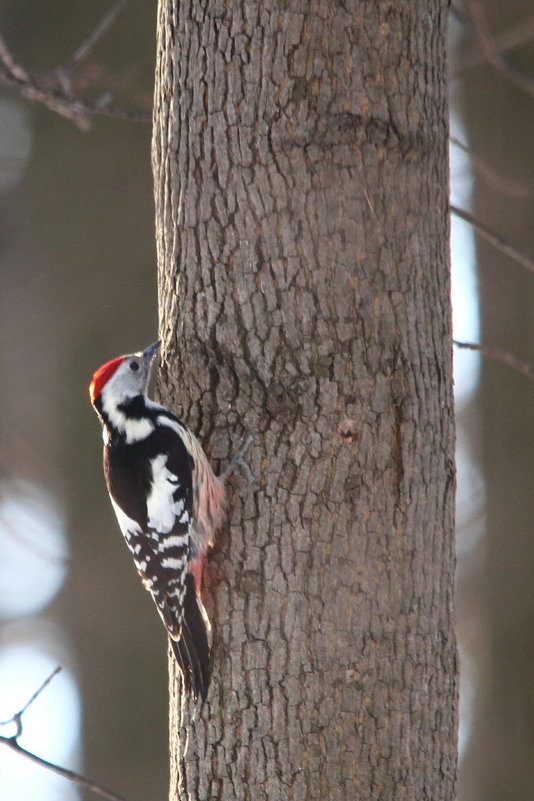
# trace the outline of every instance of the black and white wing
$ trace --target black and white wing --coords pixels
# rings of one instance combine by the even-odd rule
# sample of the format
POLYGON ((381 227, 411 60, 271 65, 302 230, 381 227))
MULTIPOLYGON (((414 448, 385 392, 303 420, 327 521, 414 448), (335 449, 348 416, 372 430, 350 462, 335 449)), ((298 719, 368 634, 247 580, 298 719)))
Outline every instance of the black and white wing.
POLYGON ((196 696, 205 696, 209 678, 209 649, 207 631, 207 619, 196 590, 194 577, 189 573, 193 504, 191 459, 179 435, 169 431, 168 426, 163 433, 158 429, 148 438, 136 444, 122 446, 128 453, 120 453, 120 445, 109 448, 106 469, 109 492, 119 525, 145 587, 151 593, 170 638, 172 647, 182 672, 185 686, 196 696))

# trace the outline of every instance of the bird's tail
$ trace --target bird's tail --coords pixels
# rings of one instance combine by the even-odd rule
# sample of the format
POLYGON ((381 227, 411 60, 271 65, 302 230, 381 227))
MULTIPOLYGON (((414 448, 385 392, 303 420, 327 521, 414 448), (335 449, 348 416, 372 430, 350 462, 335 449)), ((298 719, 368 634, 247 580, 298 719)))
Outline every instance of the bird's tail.
POLYGON ((210 626, 208 618, 200 598, 196 591, 195 577, 189 572, 186 576, 186 587, 181 635, 178 640, 171 639, 171 645, 181 671, 184 687, 187 692, 191 692, 196 701, 200 695, 203 702, 206 698, 210 676, 210 650, 208 637, 210 630, 210 626))

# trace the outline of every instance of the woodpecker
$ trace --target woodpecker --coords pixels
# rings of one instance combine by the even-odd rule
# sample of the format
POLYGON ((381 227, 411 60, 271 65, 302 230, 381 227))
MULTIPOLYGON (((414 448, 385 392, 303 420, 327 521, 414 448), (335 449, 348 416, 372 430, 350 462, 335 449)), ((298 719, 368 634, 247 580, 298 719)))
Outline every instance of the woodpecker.
POLYGON ((225 491, 223 481, 215 475, 198 440, 185 424, 169 410, 149 399, 147 393, 151 365, 160 345, 158 341, 141 352, 120 356, 104 364, 94 373, 89 389, 91 402, 102 424, 104 445, 103 461, 106 484, 119 525, 143 583, 152 596, 167 632, 182 675, 185 690, 204 700, 207 693, 210 669, 209 638, 210 624, 200 597, 203 559, 225 517, 225 491))

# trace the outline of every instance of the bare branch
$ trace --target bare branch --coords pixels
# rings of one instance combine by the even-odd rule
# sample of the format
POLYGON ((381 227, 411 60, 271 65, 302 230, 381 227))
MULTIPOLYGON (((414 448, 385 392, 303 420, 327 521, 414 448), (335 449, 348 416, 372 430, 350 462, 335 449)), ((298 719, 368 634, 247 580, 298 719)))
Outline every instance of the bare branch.
POLYGON ((0 725, 7 725, 14 723, 16 727, 16 734, 10 737, 0 736, 0 743, 30 760, 80 786, 110 801, 129 801, 126 798, 104 787, 97 782, 42 758, 20 746, 17 739, 23 734, 22 716, 41 693, 61 670, 61 666, 57 666, 33 694, 23 707, 8 720, 0 722, 0 725))
POLYGON ((5 745, 12 750, 22 755, 45 768, 90 791, 110 801, 129 801, 124 797, 104 787, 98 783, 75 772, 48 761, 27 750, 18 744, 17 739, 0 736, 0 743, 5 745))
POLYGON ((62 665, 57 665, 51 673, 43 682, 39 688, 35 691, 23 707, 19 711, 16 716, 20 718, 24 713, 50 683, 55 677, 62 669, 62 665))
POLYGON ((88 57, 96 45, 107 31, 111 28, 119 14, 126 5, 127 0, 118 0, 104 15, 89 37, 81 44, 70 58, 56 69, 65 72, 70 71, 88 57))
POLYGON ((4 61, 4 66, 0 66, 0 82, 17 89, 24 98, 30 101, 39 103, 58 114, 72 121, 83 131, 90 130, 90 117, 97 115, 132 121, 147 122, 151 121, 151 114, 142 112, 135 112, 112 106, 102 106, 85 102, 70 96, 63 90, 62 92, 42 88, 31 78, 23 80, 6 68, 4 61))
POLYGON ((24 713, 40 694, 49 684, 53 679, 62 669, 62 667, 58 665, 33 694, 23 707, 8 720, 0 722, 0 726, 3 726, 15 723, 17 731, 13 739, 18 738, 22 733, 22 724, 21 720, 24 713))
MULTIPOLYGON (((504 53, 516 47, 529 43, 534 37, 534 16, 513 25, 509 28, 492 36, 495 47, 502 53, 504 53)), ((480 44, 479 46, 471 47, 465 52, 461 52, 455 55, 454 64, 451 70, 451 74, 455 77, 462 72, 467 69, 477 66, 485 60, 485 55, 480 44)))
POLYGON ((515 85, 534 98, 534 79, 526 74, 508 61, 496 45, 488 25, 485 13, 480 0, 467 0, 467 6, 474 26, 480 41, 485 58, 495 69, 509 80, 515 85))
POLYGON ((526 185, 505 179, 500 176, 479 156, 460 140, 454 136, 450 136, 450 142, 469 155, 471 164, 475 172, 490 186, 503 194, 514 197, 528 197, 531 193, 531 189, 526 185))
POLYGON ((508 366, 530 379, 534 381, 534 368, 527 363, 520 360, 508 352, 501 349, 476 343, 453 340, 453 344, 457 347, 462 349, 466 349, 479 352, 492 359, 508 366))
POLYGON ((43 81, 39 81, 16 62, 0 33, 0 82, 15 89, 27 100, 41 104, 58 114, 72 121, 83 131, 89 130, 91 123, 90 118, 97 115, 126 120, 147 122, 151 120, 151 113, 129 111, 103 102, 90 103, 77 98, 73 90, 74 82, 70 71, 85 59, 102 36, 111 27, 127 0, 119 0, 105 15, 92 33, 67 62, 51 71, 43 81))
POLYGON ((15 63, 11 53, 2 37, 0 35, 0 61, 2 61, 6 68, 12 75, 15 79, 24 82, 29 80, 28 73, 21 67, 15 63))
MULTIPOLYGON (((21 75, 19 67, 12 71, 3 60, 3 66, 0 65, 0 81, 6 85, 17 89, 24 98, 32 102, 40 103, 60 115, 72 121, 83 131, 87 131, 90 126, 87 114, 82 103, 73 100, 53 90, 45 90, 38 86, 29 76, 25 80, 21 75)), ((4 44, 0 36, 0 46, 4 44)))
POLYGON ((507 255, 515 261, 530 271, 534 272, 534 259, 519 251, 507 240, 482 223, 470 213, 451 204, 450 209, 453 214, 467 222, 487 241, 493 245, 501 252, 507 255))

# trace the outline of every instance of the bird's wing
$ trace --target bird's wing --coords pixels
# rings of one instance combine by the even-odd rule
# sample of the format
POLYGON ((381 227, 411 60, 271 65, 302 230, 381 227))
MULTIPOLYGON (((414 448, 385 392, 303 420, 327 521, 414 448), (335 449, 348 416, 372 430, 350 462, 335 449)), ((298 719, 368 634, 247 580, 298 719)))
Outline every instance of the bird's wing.
POLYGON ((146 496, 146 510, 141 523, 126 514, 121 504, 122 498, 114 497, 112 481, 109 486, 110 496, 119 525, 145 587, 151 593, 170 636, 176 638, 180 636, 185 592, 185 581, 189 559, 192 516, 192 479, 191 466, 182 441, 178 434, 169 441, 168 428, 165 432, 167 449, 162 451, 155 442, 155 456, 148 455, 148 492, 146 496))

